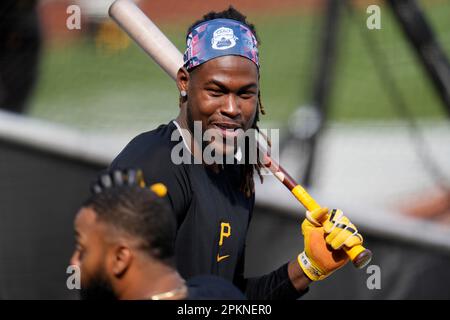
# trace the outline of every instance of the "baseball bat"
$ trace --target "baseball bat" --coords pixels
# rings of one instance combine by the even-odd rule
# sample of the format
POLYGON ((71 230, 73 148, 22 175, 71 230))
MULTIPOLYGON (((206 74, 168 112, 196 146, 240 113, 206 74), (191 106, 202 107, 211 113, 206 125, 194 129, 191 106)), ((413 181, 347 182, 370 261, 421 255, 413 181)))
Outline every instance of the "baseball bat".
MULTIPOLYGON (((176 80, 178 70, 183 66, 183 58, 181 53, 161 31, 138 7, 132 0, 117 0, 109 7, 109 14, 114 21, 149 55, 172 79, 176 80)), ((264 164, 274 175, 278 180, 284 184, 308 211, 312 211, 320 208, 320 206, 307 192, 303 187, 299 184, 277 163, 266 154, 263 149, 264 158, 264 164)), ((362 268, 370 262, 372 257, 372 252, 361 245, 357 245, 349 249, 344 247, 344 249, 350 259, 357 268, 362 268)), ((324 217, 314 217, 320 222, 324 217)))
POLYGON ((161 31, 140 9, 132 0, 116 0, 109 8, 109 15, 166 73, 175 81, 179 67, 183 65, 183 58, 180 52, 173 44, 161 31))

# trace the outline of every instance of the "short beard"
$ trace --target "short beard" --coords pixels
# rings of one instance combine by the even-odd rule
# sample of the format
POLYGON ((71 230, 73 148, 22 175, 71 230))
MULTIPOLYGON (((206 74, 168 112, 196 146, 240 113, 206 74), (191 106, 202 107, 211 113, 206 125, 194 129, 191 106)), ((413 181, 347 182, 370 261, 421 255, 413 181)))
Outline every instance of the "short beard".
POLYGON ((81 288, 80 292, 80 296, 81 300, 119 300, 115 293, 111 284, 106 277, 104 272, 97 272, 90 280, 88 284, 81 288))
POLYGON ((187 103, 186 110, 187 122, 188 128, 191 133, 192 137, 194 134, 194 122, 191 110, 189 103, 187 103))
MULTIPOLYGON (((194 140, 195 140, 195 136, 194 134, 195 130, 194 121, 192 114, 191 107, 188 102, 186 112, 187 118, 187 122, 188 128, 194 140)), ((201 138, 201 141, 194 141, 194 142, 199 143, 202 149, 202 154, 208 143, 202 140, 201 138)), ((202 128, 202 138, 203 136, 205 128, 202 128)))
MULTIPOLYGON (((186 110, 187 124, 192 137, 195 139, 194 130, 195 130, 194 121, 192 114, 191 107, 188 102, 186 110)), ((200 141, 195 141, 201 146, 202 150, 201 148, 202 156, 205 149, 210 143, 210 141, 204 141, 203 139, 200 141)), ((222 163, 226 164, 226 154, 222 154, 222 163)), ((202 127, 202 138, 206 130, 207 129, 202 127)), ((225 137, 222 142, 223 146, 225 146, 225 137)), ((213 157, 215 157, 215 149, 212 154, 213 157)))

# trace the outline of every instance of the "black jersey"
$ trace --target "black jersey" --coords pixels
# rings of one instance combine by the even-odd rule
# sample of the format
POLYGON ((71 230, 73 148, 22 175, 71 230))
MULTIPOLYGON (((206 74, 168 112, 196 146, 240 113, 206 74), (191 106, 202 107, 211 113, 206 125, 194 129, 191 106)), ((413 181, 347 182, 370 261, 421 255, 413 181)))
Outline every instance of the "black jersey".
POLYGON ((111 169, 139 168, 143 170, 147 185, 160 182, 167 186, 169 199, 177 218, 178 227, 176 241, 176 266, 181 275, 186 278, 206 274, 216 275, 231 281, 246 292, 249 298, 295 298, 300 296, 289 280, 287 272, 287 264, 267 276, 245 280, 243 276, 244 271, 245 241, 254 205, 254 195, 247 197, 240 189, 240 165, 225 165, 218 174, 201 164, 186 163, 176 164, 171 159, 172 151, 176 145, 183 143, 182 139, 171 141, 172 133, 178 129, 174 120, 166 125, 161 125, 157 129, 139 135, 130 142, 111 164, 111 169))
POLYGON ((206 275, 201 276, 197 276, 192 278, 187 281, 188 291, 188 300, 246 300, 245 296, 232 284, 228 281, 216 276, 206 275))

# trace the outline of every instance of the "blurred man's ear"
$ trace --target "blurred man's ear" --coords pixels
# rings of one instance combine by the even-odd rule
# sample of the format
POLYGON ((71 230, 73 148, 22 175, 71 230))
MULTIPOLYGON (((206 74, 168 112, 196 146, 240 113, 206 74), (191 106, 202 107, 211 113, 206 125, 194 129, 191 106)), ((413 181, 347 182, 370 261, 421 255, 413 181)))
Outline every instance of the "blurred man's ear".
POLYGON ((185 67, 181 67, 178 71, 177 74, 177 78, 176 80, 177 86, 181 94, 182 91, 187 92, 188 90, 189 77, 189 73, 186 69, 185 67))
POLYGON ((121 277, 127 270, 130 266, 133 258, 133 255, 131 251, 128 247, 121 245, 117 245, 112 252, 111 266, 111 270, 114 276, 117 277, 121 277))

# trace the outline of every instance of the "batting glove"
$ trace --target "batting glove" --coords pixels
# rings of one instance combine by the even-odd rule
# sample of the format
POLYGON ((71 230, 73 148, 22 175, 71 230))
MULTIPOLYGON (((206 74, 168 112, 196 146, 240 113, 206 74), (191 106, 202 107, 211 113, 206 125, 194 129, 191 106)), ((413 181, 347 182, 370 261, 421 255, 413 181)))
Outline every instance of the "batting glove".
POLYGON ((307 212, 307 217, 302 224, 302 233, 304 237, 304 251, 298 255, 298 260, 299 264, 303 271, 311 280, 316 281, 324 279, 347 263, 349 259, 344 250, 341 250, 343 246, 350 248, 356 245, 362 244, 363 240, 362 236, 358 233, 357 229, 343 213, 341 210, 334 209, 329 213, 327 208, 321 208, 312 212, 307 212))

